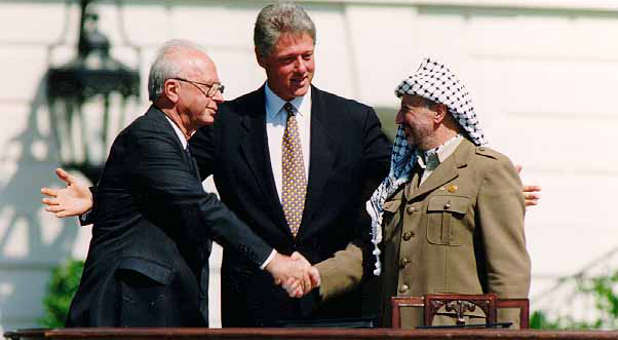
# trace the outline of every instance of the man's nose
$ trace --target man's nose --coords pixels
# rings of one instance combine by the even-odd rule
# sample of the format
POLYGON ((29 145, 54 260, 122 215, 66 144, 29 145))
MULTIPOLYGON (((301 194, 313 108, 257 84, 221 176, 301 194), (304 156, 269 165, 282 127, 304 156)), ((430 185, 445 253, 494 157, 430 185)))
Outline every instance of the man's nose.
POLYGON ((295 63, 296 63, 296 68, 297 72, 301 73, 305 73, 307 69, 304 59, 300 56, 301 55, 297 56, 295 63))
POLYGON ((213 97, 211 98, 217 103, 223 103, 225 100, 221 91, 217 91, 213 97))

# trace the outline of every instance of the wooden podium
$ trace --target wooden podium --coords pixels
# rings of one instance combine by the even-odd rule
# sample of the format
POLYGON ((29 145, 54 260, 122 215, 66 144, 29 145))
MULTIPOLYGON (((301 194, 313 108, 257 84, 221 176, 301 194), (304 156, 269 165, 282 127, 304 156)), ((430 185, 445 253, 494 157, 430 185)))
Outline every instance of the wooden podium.
POLYGON ((413 296, 397 296, 391 298, 392 312, 392 328, 401 328, 401 316, 400 309, 406 307, 419 308, 423 308, 423 322, 425 326, 431 326, 435 316, 439 314, 439 310, 443 309, 451 315, 455 322, 455 327, 466 327, 465 318, 466 312, 472 312, 479 309, 485 317, 485 324, 487 328, 494 328, 497 324, 497 311, 502 308, 513 308, 519 310, 520 328, 525 329, 529 328, 529 303, 528 299, 499 299, 495 294, 475 295, 459 295, 428 294, 421 297, 413 296))
POLYGON ((255 340, 270 339, 303 340, 328 340, 332 339, 361 340, 396 340, 405 339, 428 340, 448 339, 455 340, 506 340, 541 339, 564 340, 599 340, 618 339, 618 331, 549 331, 525 330, 471 329, 433 329, 415 330, 393 329, 303 329, 259 328, 233 328, 219 329, 197 328, 75 328, 71 329, 23 330, 5 333, 4 336, 9 340, 44 340, 48 339, 81 340, 93 339, 136 340, 151 339, 162 340, 215 339, 219 340, 242 339, 255 340))

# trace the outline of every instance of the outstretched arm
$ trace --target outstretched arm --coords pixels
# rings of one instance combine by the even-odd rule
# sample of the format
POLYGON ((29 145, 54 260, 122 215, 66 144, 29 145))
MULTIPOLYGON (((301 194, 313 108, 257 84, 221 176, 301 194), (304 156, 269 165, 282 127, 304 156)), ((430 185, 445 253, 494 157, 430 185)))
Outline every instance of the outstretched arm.
POLYGON ((54 213, 56 217, 61 218, 65 217, 78 216, 86 212, 92 208, 93 202, 92 194, 85 183, 81 182, 61 168, 57 168, 55 172, 58 178, 67 184, 65 188, 59 189, 55 189, 43 187, 40 192, 48 197, 42 198, 42 203, 46 205, 45 210, 49 212, 54 213))

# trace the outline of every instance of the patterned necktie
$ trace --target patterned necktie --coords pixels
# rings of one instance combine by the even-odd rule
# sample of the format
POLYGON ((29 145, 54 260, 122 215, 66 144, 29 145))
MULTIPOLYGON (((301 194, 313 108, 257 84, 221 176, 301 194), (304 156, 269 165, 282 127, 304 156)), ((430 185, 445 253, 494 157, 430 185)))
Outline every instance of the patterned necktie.
POLYGON ((305 201, 307 187, 307 183, 299 132, 296 117, 296 111, 292 104, 288 102, 283 106, 288 115, 282 142, 282 176, 283 180, 282 187, 282 205, 285 217, 287 221, 293 236, 296 237, 300 227, 305 201))

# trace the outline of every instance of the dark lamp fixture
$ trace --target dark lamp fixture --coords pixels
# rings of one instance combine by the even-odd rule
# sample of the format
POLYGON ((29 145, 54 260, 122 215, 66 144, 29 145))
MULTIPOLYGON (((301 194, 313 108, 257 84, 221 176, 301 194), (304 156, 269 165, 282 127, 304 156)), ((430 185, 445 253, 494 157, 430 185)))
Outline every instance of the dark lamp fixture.
POLYGON ((76 57, 63 66, 49 69, 47 75, 47 93, 52 125, 60 151, 62 166, 68 169, 79 170, 94 183, 98 180, 108 149, 109 137, 124 125, 126 103, 130 98, 139 98, 140 79, 139 73, 111 57, 109 40, 97 27, 98 15, 92 11, 89 0, 80 0, 81 11, 78 52, 76 57), (115 132, 110 130, 111 126, 116 126, 115 132), (90 112, 96 112, 96 120, 90 112))

